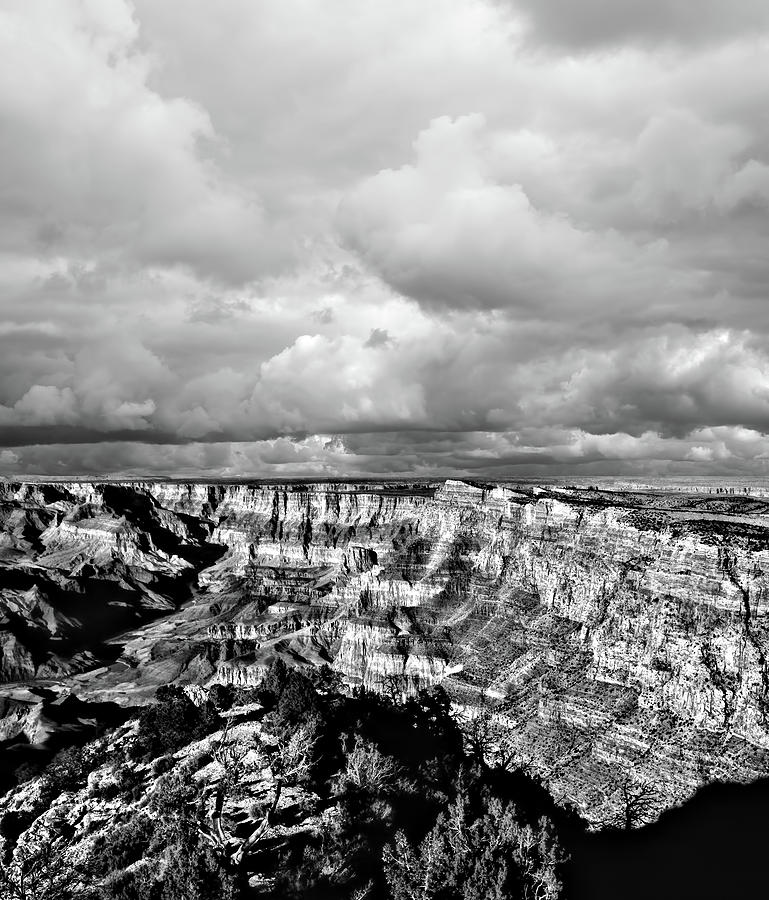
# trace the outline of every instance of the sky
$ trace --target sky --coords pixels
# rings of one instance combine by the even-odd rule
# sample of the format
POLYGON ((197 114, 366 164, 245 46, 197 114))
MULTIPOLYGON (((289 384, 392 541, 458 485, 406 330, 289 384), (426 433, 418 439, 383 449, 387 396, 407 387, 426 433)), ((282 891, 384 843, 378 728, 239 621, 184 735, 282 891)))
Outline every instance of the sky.
POLYGON ((757 0, 246 0, 28 0, 0 3, 0 475, 381 476, 508 478, 528 474, 769 474, 769 2, 757 0))

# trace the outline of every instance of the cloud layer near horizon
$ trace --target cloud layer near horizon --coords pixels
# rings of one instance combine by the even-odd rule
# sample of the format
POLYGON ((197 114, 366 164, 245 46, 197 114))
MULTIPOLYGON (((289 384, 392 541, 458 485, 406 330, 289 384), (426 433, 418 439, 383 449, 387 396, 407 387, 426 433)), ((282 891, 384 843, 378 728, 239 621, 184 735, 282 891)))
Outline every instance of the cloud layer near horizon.
POLYGON ((0 474, 132 473, 206 475, 513 475, 523 473, 766 473, 769 467, 769 124, 764 109, 769 83, 769 19, 765 4, 751 0, 637 4, 604 0, 437 0, 433 3, 289 0, 153 3, 148 0, 33 0, 0 13, 0 474))

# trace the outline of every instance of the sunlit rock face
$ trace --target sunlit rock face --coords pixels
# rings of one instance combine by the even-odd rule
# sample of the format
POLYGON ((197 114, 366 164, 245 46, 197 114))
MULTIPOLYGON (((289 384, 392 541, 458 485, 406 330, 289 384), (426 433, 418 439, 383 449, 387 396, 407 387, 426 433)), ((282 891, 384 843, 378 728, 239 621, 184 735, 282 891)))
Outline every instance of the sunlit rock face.
POLYGON ((575 803, 598 825, 616 812, 619 785, 629 778, 658 792, 660 810, 712 779, 751 779, 769 773, 769 619, 769 504, 763 499, 708 494, 480 486, 451 481, 432 485, 356 484, 213 485, 172 483, 0 485, 0 641, 4 682, 61 678, 77 696, 141 703, 166 681, 256 685, 277 656, 296 666, 330 664, 348 684, 401 696, 442 683, 460 715, 489 719, 489 751, 537 770, 557 797, 575 803), (97 654, 88 630, 106 645, 97 654))

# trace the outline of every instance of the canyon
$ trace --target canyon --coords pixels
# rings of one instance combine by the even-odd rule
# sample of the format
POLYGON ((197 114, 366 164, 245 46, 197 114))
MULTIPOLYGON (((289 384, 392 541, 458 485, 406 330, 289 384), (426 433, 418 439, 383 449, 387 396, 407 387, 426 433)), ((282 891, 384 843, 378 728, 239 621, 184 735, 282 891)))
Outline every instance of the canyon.
POLYGON ((158 686, 176 683, 191 691, 218 683, 255 687, 276 658, 301 668, 329 665, 349 690, 361 687, 400 698, 440 684, 469 735, 491 759, 535 774, 559 802, 572 805, 595 827, 616 823, 636 798, 639 825, 715 781, 750 782, 769 774, 769 501, 758 491, 738 494, 616 486, 609 489, 561 484, 430 482, 330 483, 0 482, 0 745, 7 754, 35 748, 151 700, 158 686))

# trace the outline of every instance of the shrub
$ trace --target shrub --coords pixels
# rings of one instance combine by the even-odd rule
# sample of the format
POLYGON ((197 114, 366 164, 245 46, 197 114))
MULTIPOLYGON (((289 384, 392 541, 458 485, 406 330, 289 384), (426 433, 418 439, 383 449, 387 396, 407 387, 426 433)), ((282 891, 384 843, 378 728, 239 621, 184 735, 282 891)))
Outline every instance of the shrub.
POLYGON ((170 848, 166 855, 167 863, 163 876, 160 896, 161 900, 210 900, 215 897, 219 900, 236 900, 240 893, 236 876, 226 868, 221 859, 210 847, 203 843, 195 836, 189 835, 176 847, 170 848))
POLYGON ((5 813, 0 822, 0 835, 5 842, 5 850, 9 856, 17 842, 20 835, 29 828, 35 818, 34 813, 24 810, 17 811, 12 810, 5 813))
POLYGON ((544 818, 534 827, 522 823, 515 805, 485 793, 476 799, 461 788, 457 798, 438 818, 435 825, 416 849, 401 830, 393 843, 385 848, 383 856, 385 874, 394 900, 430 900, 436 896, 446 900, 508 900, 512 897, 536 897, 542 900, 557 900, 563 887, 558 872, 564 860, 551 823, 544 818))
POLYGON ((86 759, 81 748, 70 747, 59 751, 48 764, 43 773, 43 783, 40 795, 49 803, 63 792, 75 790, 85 784, 89 771, 86 759))
POLYGON ((329 694, 331 695, 340 693, 342 686, 342 679, 340 674, 332 669, 327 663, 317 668, 314 668, 309 671, 307 676, 317 691, 321 694, 329 694))
POLYGON ((0 839, 0 896, 5 900, 73 900, 72 885, 74 873, 69 847, 52 826, 61 823, 51 822, 37 829, 35 835, 25 834, 25 841, 19 841, 11 856, 6 856, 4 842, 0 839))
POLYGON ((95 798, 107 801, 115 799, 122 793, 120 784, 116 781, 106 781, 93 786, 89 791, 89 796, 95 798))
POLYGON ((320 703, 318 695, 311 682, 303 674, 291 669, 277 704, 276 711, 277 718, 285 725, 294 726, 301 722, 311 718, 317 717, 320 711, 320 703))
POLYGON ((263 692, 261 689, 252 687, 236 687, 234 690, 232 706, 244 706, 260 702, 263 696, 263 692))
POLYGON ((209 700, 198 706, 177 686, 161 686, 156 693, 156 702, 142 710, 139 716, 139 728, 133 751, 135 756, 155 757, 164 754, 172 753, 191 742, 199 739, 217 729, 220 721, 219 716, 213 704, 209 700))
MULTIPOLYGON (((153 814, 166 830, 170 829, 174 834, 179 828, 181 823, 187 822, 194 817, 195 804, 199 798, 197 786, 191 776, 191 772, 185 767, 174 770, 161 778, 150 798, 149 805, 153 814)), ((163 846, 164 840, 159 830, 154 838, 158 845, 163 846)))
POLYGON ((280 697, 288 680, 290 671, 284 660, 278 657, 271 665, 261 685, 261 692, 274 701, 280 697))
POLYGON ((324 703, 315 686, 315 682, 331 685, 331 681, 324 672, 322 676, 309 677, 295 669, 289 668, 281 658, 277 658, 270 667, 260 687, 259 694, 259 701, 272 712, 272 717, 279 728, 293 728, 301 722, 318 718, 323 711, 324 703))
POLYGON ((90 871, 96 878, 103 878, 114 872, 122 870, 145 856, 154 833, 154 823, 147 815, 141 814, 131 819, 128 823, 111 831, 106 835, 101 835, 94 843, 89 862, 90 871))
POLYGON ((227 685, 215 684, 209 690, 208 695, 208 699, 218 711, 228 711, 233 705, 236 693, 233 685, 227 685))
POLYGON ((26 761, 17 767, 14 771, 14 778, 17 784, 22 784, 40 775, 44 768, 41 763, 30 761, 26 761))
POLYGON ((147 848, 143 822, 138 832, 131 832, 132 826, 125 826, 129 833, 117 837, 119 844, 117 852, 102 856, 102 862, 109 867, 103 876, 100 895, 105 900, 199 900, 236 900, 241 894, 237 877, 229 870, 220 857, 191 831, 187 831, 162 849, 160 856, 127 870, 126 868, 144 857, 147 848))
MULTIPOLYGON (((161 900, 162 883, 156 880, 152 865, 148 864, 130 869, 111 873, 101 885, 93 900, 136 900, 161 900)), ((92 900, 89 895, 86 900, 92 900)))
POLYGON ((174 767, 175 761, 172 755, 165 755, 156 759, 153 763, 151 769, 151 773, 153 777, 157 777, 168 772, 174 767))
POLYGON ((340 776, 341 786, 350 787, 374 795, 387 793, 394 787, 399 774, 399 768, 392 757, 384 756, 374 744, 356 735, 353 742, 346 736, 345 756, 346 754, 345 769, 340 776))

